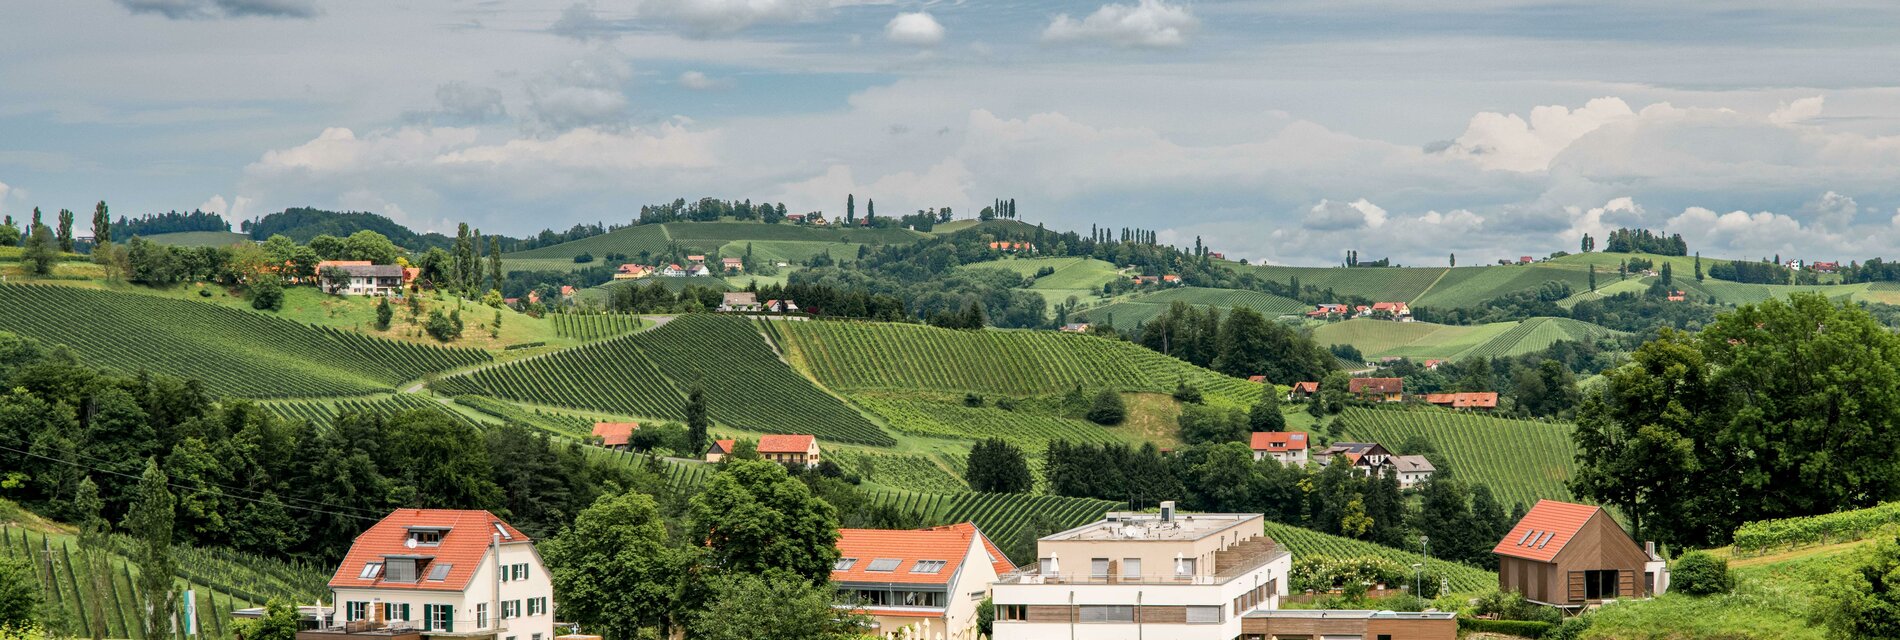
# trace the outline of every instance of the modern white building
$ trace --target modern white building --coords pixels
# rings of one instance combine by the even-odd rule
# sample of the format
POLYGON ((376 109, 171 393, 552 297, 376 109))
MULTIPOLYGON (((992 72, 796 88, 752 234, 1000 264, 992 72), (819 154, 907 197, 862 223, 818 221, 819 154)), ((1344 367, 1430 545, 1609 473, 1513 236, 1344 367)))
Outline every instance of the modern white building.
POLYGON ((335 605, 316 630, 299 632, 299 640, 339 640, 357 635, 400 639, 413 637, 513 640, 554 640, 551 581, 530 538, 485 510, 402 509, 394 512, 358 536, 330 583, 335 605))
POLYGON ((1276 609, 1286 592, 1292 558, 1288 550, 1264 535, 1262 514, 1176 513, 1172 502, 1162 502, 1161 513, 1110 513, 1104 520, 1039 539, 1037 564, 1002 577, 992 586, 995 609, 994 640, 1036 640, 1059 638, 1078 640, 1227 640, 1243 636, 1243 617, 1250 611, 1276 609))

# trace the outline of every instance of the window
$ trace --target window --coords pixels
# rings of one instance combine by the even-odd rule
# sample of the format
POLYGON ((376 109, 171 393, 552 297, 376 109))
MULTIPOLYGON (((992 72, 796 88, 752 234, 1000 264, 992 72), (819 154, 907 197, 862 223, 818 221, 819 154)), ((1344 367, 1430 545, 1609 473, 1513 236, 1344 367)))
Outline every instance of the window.
POLYGON ((1590 600, 1597 600, 1617 597, 1619 570, 1586 570, 1585 575, 1585 599, 1590 600))
POLYGON ((365 564, 358 578, 365 579, 375 579, 381 575, 384 565, 380 562, 370 562, 365 564))
POLYGON ((1106 558, 1091 558, 1091 569, 1090 576, 1096 578, 1106 578, 1109 574, 1110 564, 1110 560, 1106 558))
POLYGON ((1185 621, 1190 624, 1217 624, 1223 622, 1223 606, 1185 606, 1185 621))
POLYGON ((1175 563, 1175 573, 1177 577, 1190 577, 1196 575, 1196 559, 1190 558, 1178 558, 1175 563))
POLYGON ((1141 558, 1123 558, 1121 566, 1121 574, 1124 579, 1138 579, 1142 576, 1141 562, 1141 558))
POLYGON ((1027 617, 1026 612, 1026 605, 996 605, 995 610, 996 615, 995 620, 1000 621, 1026 621, 1027 617))
POLYGON ((517 601, 500 601, 500 617, 505 620, 516 617, 515 608, 518 604, 517 601))
POLYGON ((1134 607, 1130 605, 1082 605, 1077 607, 1078 621, 1084 623, 1132 623, 1134 619, 1134 607))
POLYGON ((427 580, 440 582, 445 581, 452 567, 452 563, 439 563, 432 565, 427 580))
POLYGON ((450 605, 430 604, 424 604, 425 631, 439 631, 449 633, 453 633, 453 610, 450 605))
POLYGON ((529 576, 529 565, 526 563, 520 563, 515 565, 514 566, 514 580, 526 580, 529 576))
POLYGON ((475 611, 476 619, 475 623, 477 629, 487 628, 489 625, 488 618, 489 612, 487 603, 477 603, 475 611))
POLYGON ((1392 635, 1388 634, 1377 634, 1377 640, 1392 640, 1392 635))
POLYGON ((912 566, 911 573, 918 574, 935 574, 940 573, 947 563, 945 560, 919 560, 912 566))
POLYGON ((417 582, 417 560, 413 558, 387 558, 385 562, 386 566, 386 580, 394 582, 417 582))
POLYGON ((1056 558, 1041 558, 1039 561, 1039 573, 1046 575, 1053 575, 1057 573, 1058 564, 1056 558))
POLYGON ((359 601, 351 601, 346 603, 345 610, 345 621, 356 621, 368 619, 368 609, 370 603, 359 601))
POLYGON ((531 635, 531 640, 542 640, 543 634, 539 633, 535 633, 531 635))
POLYGON ((502 524, 498 522, 492 523, 495 530, 501 536, 503 540, 512 540, 512 536, 502 524))
POLYGON ((391 621, 407 621, 410 617, 410 609, 408 604, 404 603, 384 603, 384 619, 391 621))
POLYGON ((879 558, 872 561, 867 567, 866 571, 873 572, 893 572, 901 563, 901 559, 891 558, 879 558))
POLYGON ((531 598, 527 600, 527 615, 532 616, 544 614, 548 613, 547 599, 543 597, 531 598))
POLYGON ((855 558, 840 558, 834 562, 833 571, 848 571, 854 566, 857 559, 855 558))
POLYGON ((418 546, 438 546, 441 542, 442 532, 438 530, 416 529, 409 532, 411 540, 415 541, 418 546))

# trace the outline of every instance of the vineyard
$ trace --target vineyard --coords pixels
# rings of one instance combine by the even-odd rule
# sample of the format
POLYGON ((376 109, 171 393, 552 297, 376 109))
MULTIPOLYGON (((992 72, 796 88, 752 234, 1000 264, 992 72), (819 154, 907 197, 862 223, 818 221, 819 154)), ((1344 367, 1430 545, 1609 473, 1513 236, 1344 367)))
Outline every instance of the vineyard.
MULTIPOLYGON (((918 513, 927 524, 950 524, 967 521, 975 523, 987 537, 1001 545, 1008 546, 1005 541, 1017 539, 1039 519, 1051 532, 1065 530, 1100 519, 1105 513, 1123 505, 1112 501, 1054 496, 1036 496, 1016 494, 966 493, 950 495, 903 492, 871 492, 867 495, 874 504, 892 506, 904 512, 918 513)), ((1030 558, 1013 558, 1020 562, 1030 558)))
POLYGON ((620 314, 554 314, 550 316, 557 337, 581 340, 595 340, 609 338, 636 331, 644 325, 643 320, 639 316, 620 314))
POLYGON ((1250 271, 1258 277, 1284 284, 1297 278, 1301 287, 1315 286, 1322 290, 1330 289, 1340 296, 1359 296, 1376 301, 1411 301, 1425 293, 1448 270, 1444 268, 1327 268, 1272 266, 1265 265, 1251 266, 1232 265, 1238 272, 1250 271))
POLYGON ((439 411, 459 422, 472 426, 479 426, 475 421, 424 397, 412 394, 394 394, 370 398, 310 400, 269 400, 260 402, 259 406, 285 419, 307 421, 312 425, 326 427, 331 426, 340 414, 347 412, 387 416, 406 411, 419 409, 439 411))
POLYGON ((924 456, 907 454, 886 454, 836 447, 826 451, 824 455, 848 472, 859 476, 863 481, 891 488, 912 491, 949 494, 966 492, 970 489, 959 477, 954 476, 924 456))
POLYGON ((682 494, 693 494, 716 470, 716 465, 684 460, 657 457, 640 453, 621 451, 591 446, 583 447, 584 455, 592 462, 609 464, 634 469, 641 472, 657 474, 665 478, 668 486, 672 491, 682 494))
MULTIPOLYGON (((97 603, 91 589, 82 587, 88 577, 82 567, 80 550, 72 536, 49 535, 22 527, 0 527, 0 558, 24 559, 32 569, 29 573, 40 592, 51 634, 59 637, 86 636, 96 614, 102 617, 107 637, 148 640, 140 628, 135 567, 121 555, 128 541, 114 540, 118 553, 108 553, 97 603)), ((242 554, 174 547, 173 556, 180 566, 176 588, 194 590, 199 635, 205 638, 234 639, 231 611, 261 605, 270 597, 283 597, 295 602, 308 602, 323 597, 329 575, 316 569, 242 554)))
MULTIPOLYGON (((1286 547, 1296 558, 1323 556, 1338 558, 1377 557, 1406 566, 1420 562, 1421 554, 1417 551, 1402 550, 1369 542, 1342 537, 1269 520, 1264 523, 1266 536, 1286 547)), ((1447 578, 1451 584, 1451 591, 1462 593, 1497 590, 1498 578, 1495 573, 1460 563, 1433 559, 1430 563, 1431 570, 1447 578)))
POLYGON ((466 406, 479 412, 507 423, 519 424, 539 429, 563 437, 578 439, 591 437, 593 422, 604 421, 526 408, 508 402, 475 395, 463 395, 455 398, 455 404, 466 406))
POLYGON ((1325 324, 1314 331, 1315 340, 1322 344, 1350 344, 1369 357, 1401 356, 1415 359, 1428 358, 1460 359, 1478 356, 1490 357, 1515 356, 1542 350, 1559 341, 1588 341, 1619 334, 1605 327, 1572 319, 1539 317, 1525 320, 1477 325, 1444 325, 1422 322, 1397 322, 1373 319, 1355 319, 1325 324))
POLYGON ((1252 308, 1269 317, 1293 313, 1302 313, 1310 308, 1305 303, 1289 298, 1254 291, 1195 287, 1176 287, 1138 298, 1139 302, 1166 305, 1179 301, 1198 306, 1209 306, 1227 309, 1242 307, 1252 308))
POLYGON ((1733 547, 1738 554, 1747 555, 1761 554, 1773 550, 1785 550, 1808 546, 1862 540, 1876 535, 1900 530, 1900 502, 1890 502, 1869 508, 1812 516, 1760 521, 1745 523, 1735 531, 1733 547))
POLYGON ((51 286, 0 284, 0 308, 33 310, 0 314, 0 329, 69 347, 86 363, 127 373, 150 371, 201 380, 210 393, 248 397, 363 395, 391 389, 396 384, 436 372, 488 362, 489 356, 480 350, 431 347, 376 338, 339 330, 309 326, 261 314, 209 304, 150 296, 51 286))
POLYGON ((874 392, 851 395, 854 402, 883 418, 890 427, 900 432, 933 437, 976 440, 999 437, 1020 448, 1033 457, 1039 455, 1050 441, 1063 440, 1079 443, 1127 442, 1129 437, 1113 429, 1082 421, 986 407, 972 407, 920 400, 874 392))
MULTIPOLYGON (((1522 291, 1539 289, 1549 282, 1559 282, 1569 285, 1573 292, 1588 290, 1588 268, 1580 269, 1539 263, 1530 265, 1463 267, 1450 269, 1428 290, 1411 302, 1415 306, 1438 308, 1454 308, 1475 306, 1498 297, 1522 291)), ((1598 273, 1599 284, 1614 280, 1614 268, 1608 273, 1598 273)))
POLYGON ((1380 443, 1396 452, 1401 443, 1417 435, 1433 445, 1462 482, 1487 484, 1507 510, 1519 502, 1528 508, 1540 499, 1573 500, 1566 484, 1574 467, 1576 447, 1572 438, 1573 424, 1508 419, 1439 410, 1397 410, 1350 408, 1338 418, 1343 428, 1342 440, 1380 443))
POLYGON ((1132 344, 1083 335, 1040 331, 960 331, 905 324, 818 321, 790 323, 780 329, 789 358, 829 388, 843 390, 868 390, 970 392, 1019 396, 1065 392, 1078 385, 1087 390, 1107 388, 1129 391, 1170 392, 1180 380, 1199 387, 1211 398, 1245 406, 1257 400, 1260 386, 1212 372, 1132 344))
POLYGON ((886 446, 896 442, 862 415, 815 386, 779 360, 753 326, 742 320, 688 313, 657 329, 434 381, 434 388, 452 395, 471 394, 585 410, 675 420, 684 420, 684 389, 695 383, 703 385, 712 418, 726 426, 770 433, 810 433, 823 439, 886 446))

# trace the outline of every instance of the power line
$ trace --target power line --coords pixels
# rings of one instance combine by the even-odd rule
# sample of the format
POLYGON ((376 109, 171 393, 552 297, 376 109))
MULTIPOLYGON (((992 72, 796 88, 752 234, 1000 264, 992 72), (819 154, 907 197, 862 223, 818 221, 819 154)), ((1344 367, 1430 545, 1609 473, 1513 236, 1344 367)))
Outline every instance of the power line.
MULTIPOLYGON (((0 450, 12 452, 93 471, 115 475, 142 481, 142 475, 133 475, 114 470, 92 467, 76 462, 64 460, 0 445, 0 450)), ((168 481, 164 484, 178 490, 193 493, 208 493, 229 499, 262 504, 263 500, 241 496, 236 496, 204 488, 188 487, 168 481)), ((280 506, 334 516, 372 521, 380 520, 380 518, 330 511, 280 502, 280 506)))

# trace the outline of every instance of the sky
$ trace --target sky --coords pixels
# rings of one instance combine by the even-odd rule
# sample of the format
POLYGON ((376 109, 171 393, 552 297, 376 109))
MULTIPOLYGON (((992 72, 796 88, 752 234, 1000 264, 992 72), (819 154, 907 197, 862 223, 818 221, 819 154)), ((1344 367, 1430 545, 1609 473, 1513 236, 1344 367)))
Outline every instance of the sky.
POLYGON ((1337 265, 1348 250, 1409 265, 1475 264, 1577 248, 1581 236, 1634 225, 1680 233, 1705 256, 1853 261, 1900 250, 1900 3, 1880 1, 1208 0, 977 1, 786 0, 68 0, 0 5, 0 213, 23 219, 33 207, 86 211, 103 199, 117 216, 199 208, 246 220, 294 206, 379 212, 420 230, 452 230, 458 221, 510 236, 589 222, 627 223, 643 204, 708 197, 784 202, 790 210, 841 213, 847 193, 887 214, 950 206, 963 218, 997 198, 1015 198, 1023 220, 1069 230, 1098 226, 1155 229, 1162 241, 1190 246, 1197 238, 1232 257, 1279 264, 1337 265))

